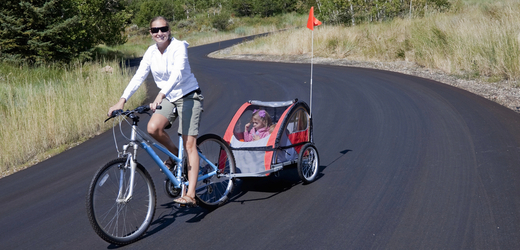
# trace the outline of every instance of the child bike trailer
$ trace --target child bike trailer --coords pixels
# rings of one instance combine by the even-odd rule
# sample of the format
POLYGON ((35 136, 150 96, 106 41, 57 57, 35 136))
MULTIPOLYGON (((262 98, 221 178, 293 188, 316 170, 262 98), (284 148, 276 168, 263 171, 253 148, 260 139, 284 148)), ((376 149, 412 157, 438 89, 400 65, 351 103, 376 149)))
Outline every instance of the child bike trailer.
POLYGON ((236 164, 236 170, 235 177, 262 177, 281 170, 286 166, 296 164, 299 176, 304 183, 310 183, 316 179, 319 168, 319 159, 318 152, 313 142, 312 123, 309 107, 305 102, 296 100, 277 102, 249 101, 245 103, 238 109, 229 125, 223 138, 231 146, 236 164))

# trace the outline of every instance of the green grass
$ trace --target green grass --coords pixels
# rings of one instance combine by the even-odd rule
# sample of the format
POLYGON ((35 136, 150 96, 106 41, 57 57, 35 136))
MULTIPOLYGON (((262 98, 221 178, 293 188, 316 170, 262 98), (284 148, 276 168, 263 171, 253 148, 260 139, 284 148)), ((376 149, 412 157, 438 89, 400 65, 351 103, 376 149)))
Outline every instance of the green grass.
MULTIPOLYGON (((108 61, 104 63, 96 63, 72 64, 65 68, 54 66, 30 67, 9 65, 4 63, 0 65, 0 131, 0 164, 2 176, 8 175, 42 160, 69 147, 87 139, 107 129, 109 125, 103 123, 108 108, 116 102, 127 84, 131 76, 126 70, 119 68, 117 61, 108 61), (107 64, 113 67, 112 74, 102 70, 107 64)), ((129 102, 128 107, 136 106, 145 98, 146 88, 141 88, 129 102)))

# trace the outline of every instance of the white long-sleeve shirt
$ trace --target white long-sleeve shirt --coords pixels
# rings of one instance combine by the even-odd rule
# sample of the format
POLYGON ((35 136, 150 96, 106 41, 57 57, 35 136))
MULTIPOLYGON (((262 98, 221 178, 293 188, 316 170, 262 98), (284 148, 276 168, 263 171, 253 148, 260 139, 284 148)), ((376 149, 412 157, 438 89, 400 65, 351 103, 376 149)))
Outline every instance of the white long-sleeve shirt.
POLYGON ((151 70, 155 82, 161 93, 164 93, 170 102, 174 102, 190 92, 199 88, 198 82, 192 73, 189 63, 187 49, 189 45, 187 42, 177 40, 171 37, 171 42, 162 55, 155 44, 150 46, 145 53, 135 74, 129 83, 121 97, 127 100, 131 97, 143 82, 151 70))

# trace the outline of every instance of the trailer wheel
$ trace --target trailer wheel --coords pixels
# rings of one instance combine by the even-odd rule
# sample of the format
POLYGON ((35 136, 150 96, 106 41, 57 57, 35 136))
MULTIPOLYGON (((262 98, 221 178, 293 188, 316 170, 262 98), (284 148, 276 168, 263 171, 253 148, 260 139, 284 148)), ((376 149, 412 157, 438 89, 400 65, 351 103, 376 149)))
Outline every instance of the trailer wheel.
POLYGON ((301 149, 298 160, 297 168, 299 176, 305 184, 313 182, 316 178, 318 173, 319 167, 319 157, 318 152, 316 148, 313 144, 307 143, 301 149))

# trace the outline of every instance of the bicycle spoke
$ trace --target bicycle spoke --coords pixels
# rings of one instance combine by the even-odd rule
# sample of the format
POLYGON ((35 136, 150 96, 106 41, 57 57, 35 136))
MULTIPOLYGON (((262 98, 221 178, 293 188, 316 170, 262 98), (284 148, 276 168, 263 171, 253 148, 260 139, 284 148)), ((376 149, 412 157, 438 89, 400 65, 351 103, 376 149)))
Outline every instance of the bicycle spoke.
POLYGON ((155 190, 151 178, 144 168, 138 164, 136 169, 134 178, 132 196, 130 196, 130 182, 131 170, 123 167, 125 162, 125 158, 119 158, 109 163, 99 170, 94 179, 89 190, 89 196, 87 204, 89 219, 97 234, 110 243, 119 244, 128 244, 138 239, 145 233, 151 222, 155 209, 155 190))
POLYGON ((200 205, 209 209, 215 208, 227 201, 234 185, 232 175, 235 171, 234 159, 231 151, 225 142, 219 137, 215 135, 205 135, 197 139, 197 144, 202 156, 200 162, 200 168, 199 177, 212 172, 216 174, 203 180, 199 180, 197 184, 197 195, 200 205), (208 161, 214 164, 215 168, 211 167, 208 161))

